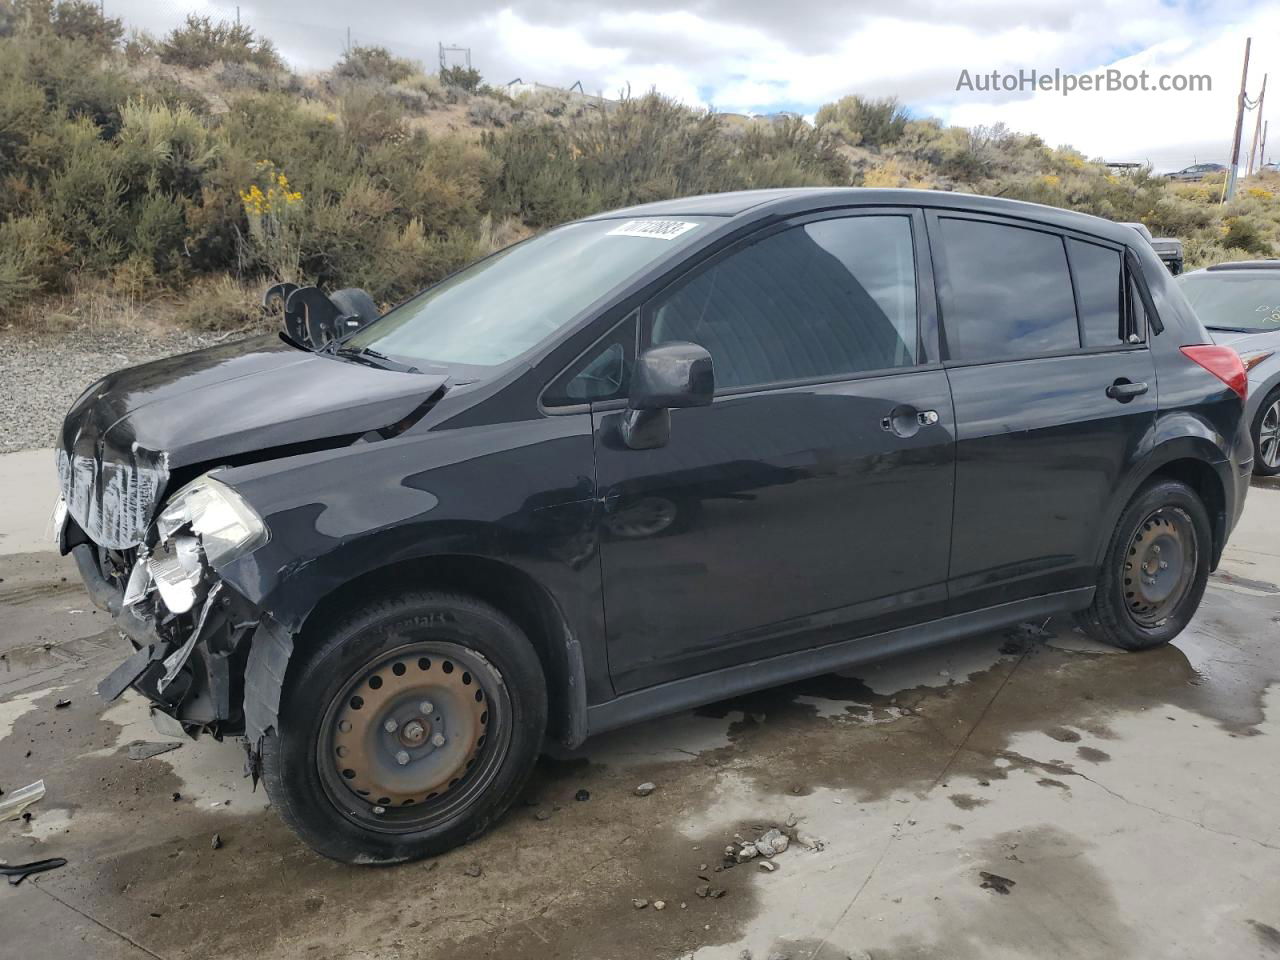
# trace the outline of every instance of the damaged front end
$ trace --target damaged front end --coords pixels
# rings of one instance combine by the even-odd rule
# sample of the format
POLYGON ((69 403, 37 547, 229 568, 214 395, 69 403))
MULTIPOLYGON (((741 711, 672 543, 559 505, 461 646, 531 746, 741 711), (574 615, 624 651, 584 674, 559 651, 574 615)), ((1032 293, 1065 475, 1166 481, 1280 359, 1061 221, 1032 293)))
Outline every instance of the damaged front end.
POLYGON ((245 731, 243 679, 252 636, 261 623, 261 614, 217 576, 216 568, 265 544, 269 533, 259 517, 233 489, 206 474, 176 492, 133 546, 107 547, 94 542, 84 531, 79 511, 64 497, 59 506, 58 542, 72 552, 94 602, 112 615, 136 651, 99 684, 98 692, 106 701, 114 700, 131 686, 149 699, 158 728, 172 734, 238 735, 245 731))

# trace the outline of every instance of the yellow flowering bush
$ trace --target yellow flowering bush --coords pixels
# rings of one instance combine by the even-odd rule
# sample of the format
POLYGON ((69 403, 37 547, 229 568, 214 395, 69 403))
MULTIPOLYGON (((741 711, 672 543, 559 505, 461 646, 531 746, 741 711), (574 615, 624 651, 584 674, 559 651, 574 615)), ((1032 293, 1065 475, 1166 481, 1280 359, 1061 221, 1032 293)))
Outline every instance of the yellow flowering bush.
POLYGON ((286 174, 265 161, 258 165, 258 180, 239 192, 249 229, 249 242, 257 259, 261 260, 276 279, 283 281, 298 282, 300 273, 302 210, 302 193, 292 189, 286 174))

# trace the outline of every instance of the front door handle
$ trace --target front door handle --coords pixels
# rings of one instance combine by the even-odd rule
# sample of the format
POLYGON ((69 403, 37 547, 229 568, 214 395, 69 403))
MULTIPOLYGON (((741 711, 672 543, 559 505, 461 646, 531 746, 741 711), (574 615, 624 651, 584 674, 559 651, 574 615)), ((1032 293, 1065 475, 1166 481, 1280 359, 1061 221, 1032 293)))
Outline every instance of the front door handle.
POLYGON ((880 424, 882 429, 903 438, 908 438, 914 436, 920 428, 937 424, 940 418, 936 410, 925 410, 921 411, 910 405, 899 405, 890 411, 889 415, 881 419, 880 424))
POLYGON ((1106 395, 1110 398, 1122 403, 1130 402, 1133 398, 1147 393, 1149 388, 1147 382, 1132 382, 1124 378, 1119 378, 1106 388, 1106 395))

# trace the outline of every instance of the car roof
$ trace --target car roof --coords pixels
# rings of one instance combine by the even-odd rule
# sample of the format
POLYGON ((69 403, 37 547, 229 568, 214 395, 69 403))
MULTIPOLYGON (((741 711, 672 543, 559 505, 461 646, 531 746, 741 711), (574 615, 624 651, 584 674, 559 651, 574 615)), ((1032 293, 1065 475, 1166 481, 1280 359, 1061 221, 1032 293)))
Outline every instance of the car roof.
POLYGON ((1211 265, 1195 273, 1206 272, 1223 272, 1239 270, 1280 270, 1280 259, 1270 259, 1268 260, 1238 261, 1211 265))
POLYGON ((1128 244, 1140 237, 1131 228, 1091 215, 1018 200, 954 192, 916 189, 841 187, 797 187, 749 190, 691 196, 622 208, 597 214, 586 219, 593 220, 659 216, 701 216, 754 219, 772 216, 786 217, 838 207, 871 205, 929 207, 1010 216, 1088 233, 1128 244))

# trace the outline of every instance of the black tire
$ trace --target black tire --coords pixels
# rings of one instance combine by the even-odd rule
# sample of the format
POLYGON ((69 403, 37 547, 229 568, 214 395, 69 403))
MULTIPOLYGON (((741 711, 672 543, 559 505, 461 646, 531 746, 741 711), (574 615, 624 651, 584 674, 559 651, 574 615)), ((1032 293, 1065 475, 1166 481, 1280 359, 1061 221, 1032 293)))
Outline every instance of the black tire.
MULTIPOLYGON (((1128 650, 1144 650, 1168 643, 1185 628, 1197 610, 1207 583, 1213 538, 1208 514, 1198 495, 1184 483, 1170 479, 1156 479, 1142 487, 1121 515, 1105 555, 1092 605, 1076 615, 1077 622, 1093 639, 1128 650), (1135 595, 1134 576, 1141 577, 1148 568, 1130 566, 1138 561, 1158 563, 1159 548, 1169 530, 1177 530, 1175 542, 1180 548, 1181 556, 1164 562, 1179 566, 1168 596, 1157 605, 1141 593, 1135 595), (1189 541, 1190 555, 1185 552, 1189 541)), ((1153 581, 1167 573, 1158 569, 1151 574, 1153 581)), ((1164 589, 1165 583, 1151 588, 1153 594, 1164 589)))
POLYGON ((1275 465, 1268 465, 1263 458, 1261 435, 1264 420, 1270 410, 1280 399, 1280 388, 1276 388, 1267 395, 1262 402, 1251 426, 1251 434, 1254 451, 1254 474, 1261 476, 1274 476, 1280 473, 1280 461, 1275 465))
MULTIPOLYGON (((282 820, 307 844, 325 856, 350 864, 391 864, 439 854, 482 834, 516 799, 533 769, 546 727, 547 701, 545 681, 536 652, 520 628, 499 610, 470 597, 449 593, 419 592, 376 601, 338 620, 293 655, 282 698, 278 733, 265 737, 262 753, 263 778, 272 803, 282 820), (453 674, 452 684, 471 683, 466 692, 485 708, 477 744, 462 746, 475 752, 438 798, 434 792, 416 806, 380 805, 378 797, 361 797, 334 771, 344 764, 334 757, 332 746, 339 733, 331 718, 362 698, 350 695, 354 684, 382 685, 388 663, 404 678, 406 662, 410 671, 435 669, 453 674), (418 656, 427 647, 456 653, 457 669, 445 655, 418 656)), ((374 729, 358 748, 381 740, 374 729)), ((415 688, 400 699, 424 696, 415 688)), ((378 769, 370 749, 368 764, 378 769)), ((371 707, 367 721, 377 724, 371 707)), ((434 710, 425 699, 421 710, 434 710)))

